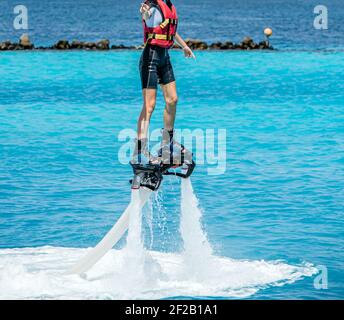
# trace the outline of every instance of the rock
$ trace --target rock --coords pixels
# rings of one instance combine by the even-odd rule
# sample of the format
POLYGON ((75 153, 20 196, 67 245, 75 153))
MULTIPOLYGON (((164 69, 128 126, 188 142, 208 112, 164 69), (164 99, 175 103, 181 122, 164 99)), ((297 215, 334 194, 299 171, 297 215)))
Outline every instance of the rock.
POLYGON ((73 40, 71 44, 70 43, 70 48, 73 49, 83 49, 84 45, 84 43, 80 41, 76 40, 73 40))
POLYGON ((228 41, 224 44, 229 48, 227 49, 232 49, 234 47, 234 43, 230 41, 228 41))
POLYGON ((222 44, 221 42, 217 42, 212 44, 211 44, 209 48, 213 49, 214 50, 220 50, 222 45, 222 44))
POLYGON ((8 46, 8 50, 15 50, 16 46, 16 45, 12 43, 8 46))
POLYGON ((131 50, 135 49, 139 50, 140 49, 144 49, 144 45, 133 47, 135 46, 126 46, 122 44, 118 45, 112 45, 111 48, 113 50, 131 50))
POLYGON ((108 45, 110 45, 110 41, 106 39, 105 39, 98 41, 96 44, 97 49, 102 50, 109 50, 110 46, 108 45))
POLYGON ((25 50, 25 48, 20 44, 15 44, 15 46, 14 50, 25 50))
POLYGON ((208 49, 208 44, 200 40, 190 39, 186 39, 186 44, 193 50, 204 50, 208 49))
POLYGON ((234 50, 242 50, 242 46, 239 44, 234 44, 233 47, 234 50))
MULTIPOLYGON (((187 39, 186 44, 193 50, 249 50, 274 50, 267 39, 256 44, 250 37, 245 37, 241 42, 236 44, 230 41, 213 43, 209 45, 205 42, 197 39, 187 39)), ((70 44, 67 40, 59 40, 57 43, 50 47, 42 46, 35 48, 39 50, 67 50, 71 49, 86 50, 108 50, 111 48, 113 50, 142 50, 145 45, 133 46, 126 46, 122 44, 118 45, 113 45, 110 47, 110 41, 106 39, 95 42, 85 42, 77 40, 73 40, 70 44)), ((20 39, 20 43, 12 43, 9 41, 0 42, 0 51, 11 50, 18 50, 33 49, 34 47, 27 34, 23 34, 20 39)), ((176 43, 172 48, 181 49, 176 43)))
POLYGON ((228 41, 224 43, 221 43, 220 48, 222 50, 229 50, 234 48, 234 44, 231 42, 228 41))
POLYGON ((265 50, 267 49, 271 49, 270 45, 268 41, 261 41, 259 44, 259 49, 265 49, 265 50))
POLYGON ((254 43, 253 47, 251 48, 255 50, 259 49, 259 45, 256 43, 254 43))
POLYGON ((28 34, 24 34, 20 37, 19 44, 23 49, 33 49, 33 47, 34 47, 29 38, 28 34))
POLYGON ((199 45, 198 49, 201 50, 207 50, 208 49, 208 45, 205 43, 203 43, 199 45))
POLYGON ((252 38, 248 37, 246 37, 242 40, 241 44, 243 45, 250 46, 253 42, 252 38))
POLYGON ((245 37, 240 44, 243 50, 250 50, 255 48, 256 46, 256 45, 253 40, 253 39, 249 37, 245 37))
POLYGON ((0 50, 3 51, 9 50, 9 45, 10 47, 11 43, 10 41, 3 41, 5 42, 1 42, 0 45, 0 50))
POLYGON ((87 50, 93 50, 97 49, 96 44, 93 42, 85 42, 84 44, 84 48, 87 50))
POLYGON ((70 45, 68 41, 66 40, 59 40, 54 46, 53 48, 59 50, 63 50, 70 49, 70 45))

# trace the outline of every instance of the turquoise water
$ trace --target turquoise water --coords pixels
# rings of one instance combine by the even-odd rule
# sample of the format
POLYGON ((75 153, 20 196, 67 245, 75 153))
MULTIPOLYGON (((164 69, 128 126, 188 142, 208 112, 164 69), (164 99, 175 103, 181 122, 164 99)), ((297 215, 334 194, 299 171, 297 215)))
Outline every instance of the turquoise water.
MULTIPOLYGON (((179 96, 177 128, 204 129, 222 128, 227 130, 227 170, 223 175, 207 176, 207 165, 199 165, 192 179, 194 187, 203 209, 203 222, 213 249, 220 255, 237 259, 280 260, 297 264, 305 262, 326 266, 328 270, 328 290, 316 290, 313 285, 313 278, 307 278, 286 286, 266 288, 250 298, 341 299, 344 293, 344 231, 343 218, 344 196, 344 159, 343 100, 344 84, 342 77, 344 54, 315 52, 229 53, 197 53, 197 61, 184 60, 180 52, 172 52, 172 59, 175 67, 179 96)), ((120 52, 96 53, 78 52, 58 53, 47 52, 43 53, 1 53, 0 78, 0 248, 37 247, 45 246, 86 247, 95 245, 110 227, 126 206, 130 198, 128 180, 132 174, 129 166, 118 162, 118 151, 121 146, 117 135, 125 128, 134 128, 141 105, 140 84, 137 68, 140 52, 120 52)), ((159 251, 175 251, 180 249, 181 244, 178 232, 179 212, 178 188, 174 179, 165 180, 162 196, 165 200, 165 212, 155 216, 153 249, 159 251)), ((153 129, 161 127, 162 99, 160 95, 152 123, 153 129)))

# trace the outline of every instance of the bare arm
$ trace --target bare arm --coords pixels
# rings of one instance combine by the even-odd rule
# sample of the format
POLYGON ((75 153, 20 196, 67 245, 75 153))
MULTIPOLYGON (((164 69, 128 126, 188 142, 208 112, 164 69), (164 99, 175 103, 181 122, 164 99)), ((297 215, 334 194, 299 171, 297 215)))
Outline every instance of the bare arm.
POLYGON ((179 34, 180 33, 176 33, 175 38, 176 43, 182 48, 186 47, 187 45, 186 43, 179 34))
POLYGON ((191 49, 188 46, 181 36, 180 37, 179 33, 176 33, 175 38, 176 43, 183 49, 185 57, 190 58, 194 58, 195 60, 195 56, 191 49))

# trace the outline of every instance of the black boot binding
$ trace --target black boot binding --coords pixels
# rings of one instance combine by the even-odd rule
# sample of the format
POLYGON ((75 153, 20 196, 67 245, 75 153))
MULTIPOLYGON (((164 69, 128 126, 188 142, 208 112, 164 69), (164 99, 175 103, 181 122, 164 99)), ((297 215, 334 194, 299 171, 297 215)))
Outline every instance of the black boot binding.
POLYGON ((160 164, 151 164, 153 163, 146 164, 134 163, 130 163, 133 169, 134 174, 134 178, 130 182, 132 186, 132 189, 138 189, 142 187, 147 188, 153 191, 158 190, 161 184, 164 175, 172 175, 180 177, 185 179, 191 176, 193 172, 196 165, 192 158, 192 153, 179 143, 172 142, 181 149, 180 157, 177 161, 168 161, 172 163, 167 163, 163 161, 160 162, 160 164), (168 171, 172 168, 181 168, 183 172, 174 172, 168 171))
POLYGON ((134 174, 134 178, 130 181, 132 189, 139 189, 142 187, 144 187, 154 191, 158 190, 161 184, 163 177, 163 173, 162 173, 160 165, 154 164, 136 164, 130 163, 133 169, 134 174))

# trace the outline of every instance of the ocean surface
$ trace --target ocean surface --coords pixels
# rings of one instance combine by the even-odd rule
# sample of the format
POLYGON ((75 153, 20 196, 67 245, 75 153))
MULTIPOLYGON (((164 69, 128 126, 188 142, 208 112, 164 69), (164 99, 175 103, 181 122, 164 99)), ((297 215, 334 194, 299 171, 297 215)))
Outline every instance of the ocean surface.
MULTIPOLYGON (((239 43, 245 36, 251 36, 257 41, 263 40, 263 31, 265 27, 270 27, 275 31, 271 41, 272 45, 280 49, 344 49, 344 8, 342 0, 260 0, 175 0, 180 18, 180 24, 179 31, 183 37, 200 39, 209 42, 232 40, 239 43), (314 8, 319 4, 327 6, 328 12, 328 30, 316 30, 313 25, 315 17, 314 8)), ((108 0, 101 1, 101 5, 97 5, 91 0, 26 0, 19 3, 28 7, 29 27, 28 31, 16 30, 13 26, 13 21, 16 15, 12 12, 18 1, 0 1, 0 40, 17 40, 23 32, 28 32, 33 42, 37 45, 51 45, 60 39, 97 40, 107 38, 113 43, 131 45, 142 45, 142 26, 138 12, 141 0, 118 1, 108 0)))
MULTIPOLYGON (((123 256, 123 250, 115 250, 93 269, 93 282, 79 278, 61 278, 64 271, 83 255, 86 248, 96 245, 122 213, 130 200, 131 168, 117 157, 124 143, 118 140, 123 129, 135 129, 137 116, 141 108, 140 80, 137 70, 140 52, 1 52, 0 85, 0 298, 161 298, 184 297, 274 299, 342 299, 344 295, 344 172, 343 79, 344 54, 317 52, 197 52, 197 60, 185 60, 181 52, 173 51, 171 56, 177 78, 179 100, 176 128, 226 130, 226 168, 221 175, 209 175, 207 170, 215 164, 207 163, 197 165, 192 181, 202 212, 199 217, 217 263, 198 279, 189 280, 198 270, 196 264, 178 280, 175 274, 182 264, 181 255, 183 244, 180 231, 181 217, 180 179, 167 177, 149 212, 144 214, 143 224, 145 247, 151 259, 159 264, 165 277, 159 285, 144 286, 140 292, 132 292, 128 283, 121 283, 120 292, 114 291, 122 277, 119 264, 111 283, 107 279, 123 256), (325 267, 328 274, 327 289, 317 289, 313 283, 325 267), (214 272, 222 277, 209 277, 214 272)), ((151 129, 161 129, 163 101, 160 93, 151 129)), ((189 244, 198 242, 195 231, 190 231, 196 238, 188 238, 189 244)), ((153 267, 147 271, 153 279, 161 278, 152 273, 153 267)), ((125 239, 116 248, 125 248, 125 239)))

